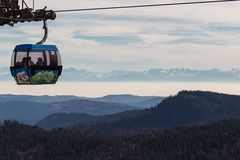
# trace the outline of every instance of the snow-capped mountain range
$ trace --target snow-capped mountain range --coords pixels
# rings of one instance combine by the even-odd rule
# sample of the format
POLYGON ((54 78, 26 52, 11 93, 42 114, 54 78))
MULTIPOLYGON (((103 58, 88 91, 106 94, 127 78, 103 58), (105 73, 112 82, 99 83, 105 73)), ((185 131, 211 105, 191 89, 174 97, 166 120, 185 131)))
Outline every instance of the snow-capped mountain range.
MULTIPOLYGON (((63 81, 76 81, 83 82, 81 81, 92 82, 240 82, 240 69, 223 70, 215 69, 206 70, 182 69, 177 68, 169 69, 152 69, 144 71, 132 71, 116 70, 109 72, 95 72, 82 69, 68 68, 64 70, 60 80, 63 81)), ((11 79, 10 70, 6 67, 2 67, 4 68, 0 68, 0 81, 7 81, 11 79)))

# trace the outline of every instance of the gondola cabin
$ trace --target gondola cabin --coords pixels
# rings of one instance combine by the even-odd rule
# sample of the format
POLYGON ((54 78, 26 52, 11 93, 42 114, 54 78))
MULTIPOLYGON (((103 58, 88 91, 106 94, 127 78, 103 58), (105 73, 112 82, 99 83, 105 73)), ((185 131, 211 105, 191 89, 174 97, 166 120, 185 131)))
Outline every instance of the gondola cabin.
POLYGON ((14 78, 19 85, 34 85, 51 84, 55 84, 57 81, 62 72, 62 65, 61 58, 59 52, 59 51, 55 45, 44 45, 28 44, 24 44, 22 45, 17 45, 14 50, 11 61, 11 68, 10 66, 11 73, 14 78))

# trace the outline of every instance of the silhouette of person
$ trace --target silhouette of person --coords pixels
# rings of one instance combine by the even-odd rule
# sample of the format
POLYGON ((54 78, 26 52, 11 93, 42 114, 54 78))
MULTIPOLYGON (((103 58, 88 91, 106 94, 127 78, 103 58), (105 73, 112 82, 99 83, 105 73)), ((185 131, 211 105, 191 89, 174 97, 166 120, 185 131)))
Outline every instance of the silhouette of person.
POLYGON ((50 54, 50 65, 53 66, 57 66, 58 65, 57 58, 56 54, 50 54))
POLYGON ((44 64, 43 59, 40 57, 39 57, 37 62, 36 63, 37 66, 43 66, 44 64))
POLYGON ((32 61, 31 57, 28 57, 28 61, 27 59, 28 63, 29 66, 34 66, 36 64, 32 61))
POLYGON ((22 60, 21 65, 21 67, 26 68, 27 68, 27 61, 28 61, 26 57, 25 56, 22 60))

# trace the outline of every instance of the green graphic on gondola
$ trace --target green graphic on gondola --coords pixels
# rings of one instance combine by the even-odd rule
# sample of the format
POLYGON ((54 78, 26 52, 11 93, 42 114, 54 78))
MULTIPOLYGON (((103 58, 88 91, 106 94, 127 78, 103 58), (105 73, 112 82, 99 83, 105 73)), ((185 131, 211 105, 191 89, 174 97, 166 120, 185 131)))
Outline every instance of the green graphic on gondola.
POLYGON ((55 84, 58 78, 56 73, 53 71, 40 71, 36 73, 32 78, 32 84, 55 84))

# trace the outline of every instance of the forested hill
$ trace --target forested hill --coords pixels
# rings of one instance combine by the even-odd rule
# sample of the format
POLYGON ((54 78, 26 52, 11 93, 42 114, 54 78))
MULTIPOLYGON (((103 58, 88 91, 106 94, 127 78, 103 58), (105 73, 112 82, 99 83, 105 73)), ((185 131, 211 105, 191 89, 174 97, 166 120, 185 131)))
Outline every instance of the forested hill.
POLYGON ((150 109, 147 109, 141 112, 137 113, 133 116, 129 117, 125 117, 116 121, 107 121, 104 123, 98 123, 95 125, 90 126, 91 129, 97 131, 105 133, 131 133, 148 132, 152 130, 159 129, 171 128, 185 126, 191 126, 201 124, 207 124, 212 121, 221 120, 232 118, 240 118, 240 96, 222 94, 210 92, 194 91, 183 91, 174 96, 165 99, 157 106, 150 109))
POLYGON ((150 133, 146 135, 130 136, 114 136, 98 135, 94 133, 82 133, 78 130, 74 129, 69 130, 63 129, 48 131, 34 127, 22 125, 15 122, 7 122, 2 126, 0 126, 0 160, 65 160, 69 159, 74 160, 90 160, 94 159, 101 160, 130 160, 138 160, 142 159, 147 160, 181 160, 185 159, 192 160, 200 160, 204 159, 209 160, 227 160, 240 159, 240 120, 228 120, 202 127, 182 128, 150 133))
POLYGON ((66 127, 76 125, 76 121, 80 123, 80 128, 84 130, 89 130, 96 131, 102 133, 107 133, 112 134, 116 133, 121 134, 133 134, 143 132, 148 132, 154 130, 169 128, 179 127, 184 126, 191 126, 201 124, 207 124, 212 121, 221 120, 232 118, 240 118, 240 96, 222 94, 210 92, 194 91, 183 91, 174 96, 168 97, 155 107, 141 111, 133 112, 118 113, 110 116, 92 117, 88 117, 88 119, 83 121, 81 115, 71 114, 51 115, 44 119, 37 125, 48 128, 55 127, 62 127, 63 125, 58 125, 59 123, 64 125, 66 127))

